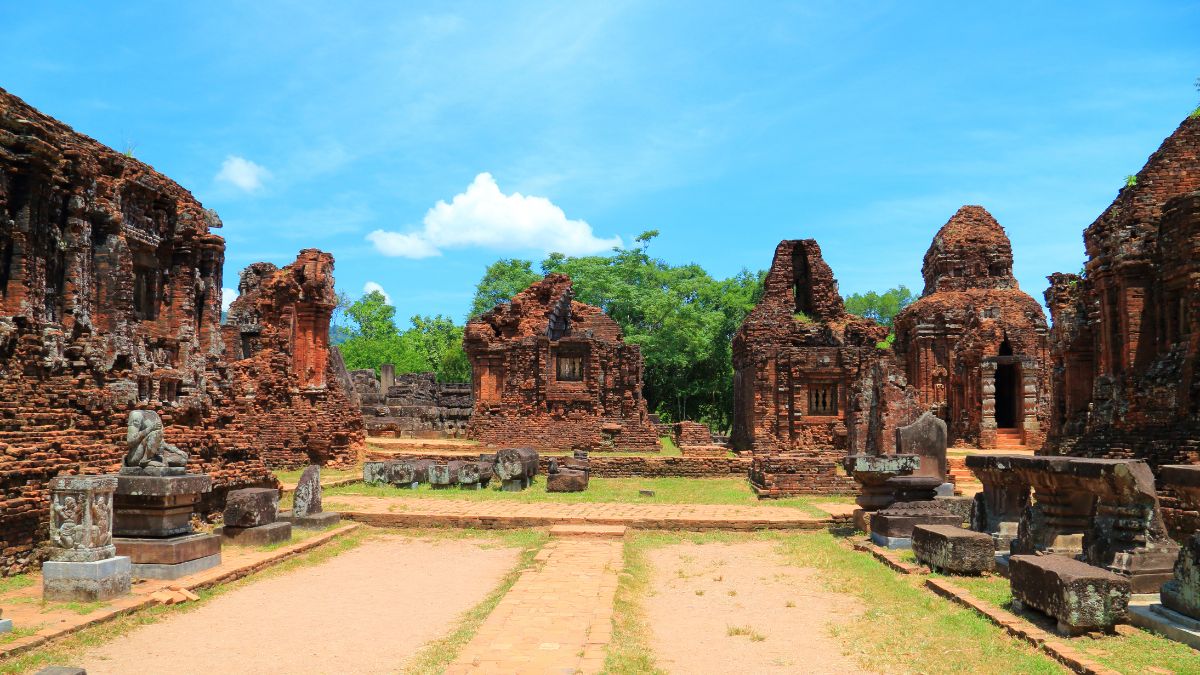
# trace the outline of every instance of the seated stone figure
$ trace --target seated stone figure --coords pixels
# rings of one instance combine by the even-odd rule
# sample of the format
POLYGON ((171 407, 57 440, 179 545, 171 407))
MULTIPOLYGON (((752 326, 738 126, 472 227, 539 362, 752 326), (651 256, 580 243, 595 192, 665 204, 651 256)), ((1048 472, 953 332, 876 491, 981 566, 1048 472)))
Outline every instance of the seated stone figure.
POLYGON ((129 413, 127 438, 128 450, 121 470, 121 474, 172 475, 183 475, 188 458, 188 454, 163 440, 163 424, 159 415, 151 410, 134 410, 129 413))

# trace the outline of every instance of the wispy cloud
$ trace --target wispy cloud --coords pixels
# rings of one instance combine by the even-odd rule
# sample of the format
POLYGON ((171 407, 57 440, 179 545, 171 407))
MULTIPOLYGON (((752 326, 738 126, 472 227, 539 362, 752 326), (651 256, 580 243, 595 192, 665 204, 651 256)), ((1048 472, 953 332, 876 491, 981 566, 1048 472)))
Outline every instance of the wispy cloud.
POLYGON ((239 295, 237 290, 230 288, 221 288, 222 294, 221 298, 222 308, 223 311, 228 311, 232 303, 239 295))
POLYGON ((230 185, 244 192, 251 193, 256 192, 262 189, 265 181, 271 177, 271 172, 264 167, 252 161, 236 155, 231 155, 226 157, 215 177, 216 182, 230 185))
POLYGON ((450 202, 440 201, 425 214, 422 229, 408 233, 377 230, 366 235, 380 253, 393 257, 422 258, 440 255, 443 248, 477 247, 501 251, 534 250, 544 252, 556 251, 571 255, 582 255, 606 250, 622 243, 620 236, 603 239, 596 236, 588 222, 568 218, 562 209, 545 197, 527 196, 518 192, 503 194, 491 173, 479 173, 465 191, 455 196, 450 202))

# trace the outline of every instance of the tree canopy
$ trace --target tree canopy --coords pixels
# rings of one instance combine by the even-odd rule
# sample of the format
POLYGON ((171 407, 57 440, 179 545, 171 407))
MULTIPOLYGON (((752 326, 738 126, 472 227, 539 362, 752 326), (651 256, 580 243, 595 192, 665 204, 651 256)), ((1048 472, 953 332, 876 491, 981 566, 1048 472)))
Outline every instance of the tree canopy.
MULTIPOLYGON (((646 249, 659 232, 650 230, 637 237, 632 248, 615 248, 610 254, 574 257, 552 252, 539 264, 542 274, 563 273, 572 277, 576 300, 599 307, 622 327, 626 342, 640 346, 645 366, 645 393, 650 409, 668 421, 698 418, 718 430, 730 429, 732 404, 732 336, 759 298, 765 273, 744 270, 730 279, 716 280, 697 264, 674 266, 649 255, 646 249)), ((540 277, 533 275, 531 261, 501 259, 490 267, 477 288, 473 309, 486 304, 490 309, 501 287, 512 296, 540 277)))
POLYGON ((883 325, 891 327, 895 316, 916 298, 913 294, 904 284, 894 288, 890 289, 881 294, 871 291, 864 294, 856 293, 846 298, 845 303, 846 311, 852 314, 872 319, 883 325))
POLYGON ((402 333, 395 324, 395 308, 387 303, 384 294, 373 290, 356 301, 351 302, 343 296, 339 298, 338 323, 331 329, 348 369, 371 369, 377 372, 383 363, 393 363, 397 373, 422 372, 435 372, 439 381, 458 382, 468 381, 470 376, 469 364, 462 348, 463 327, 454 324, 450 318, 440 315, 431 317, 415 316, 410 319, 410 327, 402 333))

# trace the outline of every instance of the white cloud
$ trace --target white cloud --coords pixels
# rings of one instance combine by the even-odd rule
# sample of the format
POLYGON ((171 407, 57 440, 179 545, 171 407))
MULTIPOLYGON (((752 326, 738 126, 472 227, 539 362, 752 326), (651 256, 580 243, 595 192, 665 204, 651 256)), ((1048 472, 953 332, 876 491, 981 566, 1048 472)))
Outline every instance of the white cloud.
POLYGON ((519 193, 503 194, 490 173, 479 174, 463 193, 458 194, 448 203, 440 201, 426 213, 421 230, 406 233, 377 230, 366 235, 380 253, 390 256, 413 258, 423 258, 440 255, 443 248, 479 247, 497 250, 539 250, 545 252, 557 251, 569 255, 582 255, 603 251, 622 244, 620 237, 602 239, 595 236, 591 226, 585 221, 568 219, 563 210, 544 197, 528 196, 519 193))
POLYGON ((222 310, 227 312, 233 301, 237 298, 239 294, 235 289, 227 288, 221 288, 222 294, 221 298, 222 310))
POLYGON ((391 297, 381 285, 374 281, 367 281, 363 287, 363 293, 366 294, 376 291, 382 294, 387 305, 392 305, 392 301, 391 297))
POLYGON ((215 177, 216 181, 226 183, 246 192, 255 192, 263 188, 263 182, 271 177, 271 172, 259 164, 236 155, 231 155, 226 157, 215 177))

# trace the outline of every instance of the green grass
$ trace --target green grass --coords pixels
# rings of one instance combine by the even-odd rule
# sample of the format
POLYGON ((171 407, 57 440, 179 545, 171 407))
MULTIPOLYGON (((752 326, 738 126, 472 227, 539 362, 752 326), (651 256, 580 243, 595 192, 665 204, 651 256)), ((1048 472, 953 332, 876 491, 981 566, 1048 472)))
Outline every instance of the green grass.
POLYGON ((33 585, 34 581, 26 573, 12 576, 0 578, 0 594, 6 593, 26 588, 33 585))
POLYGON ((522 548, 518 562, 484 600, 469 610, 460 618, 456 627, 448 636, 425 645, 414 657, 412 661, 405 669, 404 673, 425 675, 443 672, 475 635, 479 628, 519 578, 520 574, 534 564, 534 558, 548 538, 545 532, 534 530, 517 530, 500 533, 492 532, 485 533, 469 530, 438 530, 441 536, 489 536, 497 539, 501 546, 522 548))
MULTIPOLYGON (((321 468, 321 481, 325 482, 347 478, 362 478, 362 471, 361 467, 354 467, 349 469, 337 469, 321 468)), ((281 483, 292 484, 298 483, 304 468, 291 470, 275 470, 272 472, 281 483)))
MULTIPOLYGON (((1200 653, 1181 643, 1176 642, 1149 631, 1135 629, 1124 634, 1077 638, 1069 641, 1072 646, 1093 659, 1117 671, 1128 673, 1154 672, 1150 669, 1179 673, 1200 673, 1200 653)), ((981 600, 998 607, 1011 610, 1012 597, 1008 580, 998 576, 952 577, 950 581, 966 590, 981 600)))
POLYGON ((713 533, 636 533, 627 541, 625 550, 626 568, 616 595, 613 640, 607 653, 606 673, 658 672, 649 644, 649 630, 640 602, 648 595, 650 572, 646 554, 653 548, 687 541, 699 543, 763 540, 776 542, 777 549, 790 564, 817 570, 828 589, 858 598, 866 609, 858 619, 831 629, 850 655, 864 668, 881 672, 1060 673, 1065 671, 1048 657, 1011 638, 980 615, 938 597, 919 586, 920 577, 897 575, 872 557, 848 549, 830 533, 713 533))
POLYGON ((578 493, 545 493, 542 477, 538 477, 531 488, 521 492, 502 492, 498 481, 494 481, 491 487, 482 490, 434 489, 424 483, 414 490, 385 486, 355 484, 324 489, 325 499, 343 495, 350 495, 491 501, 579 503, 613 502, 628 503, 701 504, 725 504, 749 506, 777 506, 797 508, 817 517, 828 515, 813 505, 820 502, 853 503, 853 497, 844 495, 800 497, 774 500, 759 500, 753 493, 744 477, 716 478, 591 478, 588 490, 578 493), (655 490, 655 497, 641 497, 638 492, 644 489, 655 490))

